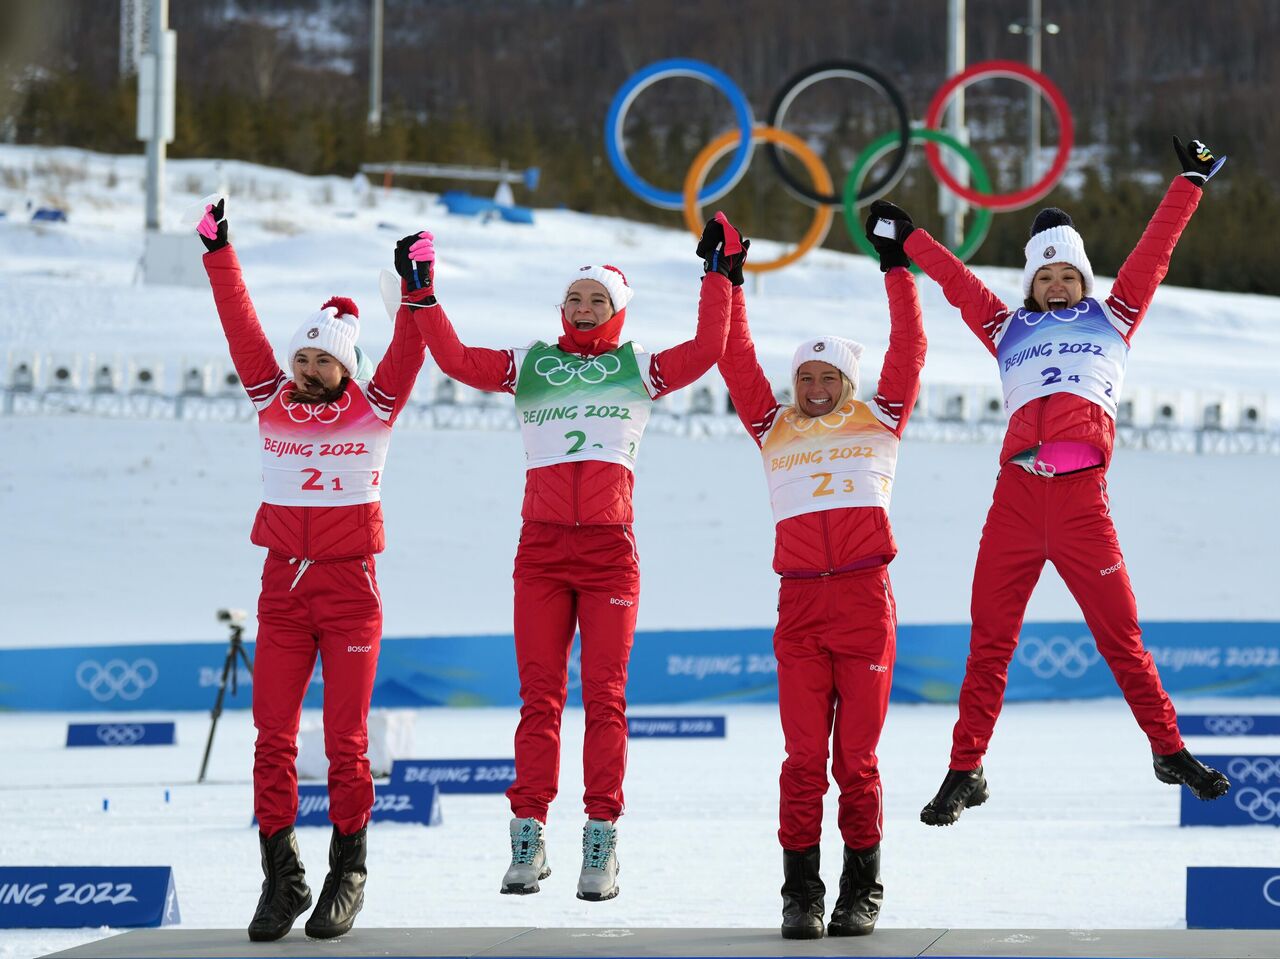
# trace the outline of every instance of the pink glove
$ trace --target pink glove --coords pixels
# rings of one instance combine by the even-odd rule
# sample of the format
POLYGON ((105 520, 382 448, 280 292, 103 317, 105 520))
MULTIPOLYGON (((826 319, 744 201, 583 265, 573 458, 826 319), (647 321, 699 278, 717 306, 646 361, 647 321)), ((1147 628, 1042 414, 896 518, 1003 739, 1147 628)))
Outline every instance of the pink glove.
POLYGON ((424 231, 418 234, 419 239, 410 246, 409 255, 411 260, 418 261, 435 261, 436 257, 434 249, 434 237, 432 233, 424 231))

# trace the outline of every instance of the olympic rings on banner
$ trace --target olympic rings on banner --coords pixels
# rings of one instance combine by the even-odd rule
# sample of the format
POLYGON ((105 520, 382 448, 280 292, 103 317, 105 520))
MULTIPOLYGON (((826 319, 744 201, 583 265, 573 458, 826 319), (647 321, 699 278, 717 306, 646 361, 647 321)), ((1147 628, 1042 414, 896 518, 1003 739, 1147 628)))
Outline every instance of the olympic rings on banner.
MULTIPOLYGON (((908 155, 911 126, 906 104, 897 88, 879 72, 856 62, 838 60, 816 64, 792 76, 778 92, 770 109, 768 126, 782 130, 785 115, 795 98, 811 85, 827 79, 842 78, 859 81, 878 91, 887 99, 897 115, 899 131, 895 139, 899 152, 887 171, 857 196, 857 203, 864 203, 882 196, 895 186, 904 172, 908 155)), ((776 145, 768 143, 765 150, 775 171, 790 192, 809 203, 821 203, 835 206, 841 204, 841 197, 835 193, 823 194, 806 186, 795 178, 783 163, 776 145)))
MULTIPOLYGON (((865 235, 855 211, 854 196, 859 196, 858 187, 865 173, 896 141, 896 136, 891 131, 869 144, 859 156, 844 185, 843 205, 848 231, 854 243, 869 256, 877 259, 878 253, 865 235)), ((940 130, 918 128, 910 131, 910 140, 939 143, 955 151, 968 165, 981 193, 991 193, 992 186, 986 171, 977 155, 950 135, 940 130)), ((963 261, 981 246, 988 232, 994 213, 990 208, 980 207, 974 217, 973 222, 958 248, 953 251, 956 257, 963 261)), ((921 269, 914 264, 910 264, 911 271, 918 275, 921 269)))
POLYGON ((1017 210, 1034 203, 1049 193, 1065 171, 1073 142, 1074 130, 1069 108, 1059 88, 1044 75, 1017 61, 992 60, 976 64, 951 78, 936 92, 927 109, 924 121, 925 128, 937 129, 948 102, 955 92, 980 79, 996 77, 1019 80, 1044 94, 1054 111, 1059 129, 1059 142, 1053 165, 1041 180, 1013 193, 985 195, 960 184, 942 162, 937 144, 926 144, 925 150, 928 163, 935 176, 956 195, 976 206, 1002 211, 1017 210))
POLYGON ((623 127, 627 111, 641 92, 660 80, 678 77, 698 79, 718 89, 728 97, 736 116, 741 142, 729 168, 723 175, 706 187, 706 193, 697 198, 704 203, 713 202, 729 192, 745 173, 751 161, 753 145, 750 135, 754 122, 751 107, 744 94, 728 75, 714 67, 693 59, 671 59, 653 63, 632 75, 613 97, 605 122, 605 140, 608 160, 621 180, 637 195, 651 204, 665 209, 678 210, 684 205, 681 194, 671 191, 664 191, 646 182, 635 173, 626 157, 623 141, 623 127))
MULTIPOLYGON (((707 169, 739 140, 740 133, 731 130, 723 134, 702 150, 692 163, 685 180, 683 192, 685 224, 695 236, 700 236, 703 228, 697 196, 707 169)), ((819 157, 798 137, 785 131, 763 126, 758 126, 751 131, 751 139, 780 145, 798 157, 806 168, 819 191, 830 192, 833 186, 829 173, 819 157)), ((780 269, 801 258, 809 249, 825 240, 834 215, 831 206, 823 205, 815 208, 814 216, 809 228, 794 250, 774 260, 761 262, 746 261, 742 266, 745 271, 759 273, 780 269)))

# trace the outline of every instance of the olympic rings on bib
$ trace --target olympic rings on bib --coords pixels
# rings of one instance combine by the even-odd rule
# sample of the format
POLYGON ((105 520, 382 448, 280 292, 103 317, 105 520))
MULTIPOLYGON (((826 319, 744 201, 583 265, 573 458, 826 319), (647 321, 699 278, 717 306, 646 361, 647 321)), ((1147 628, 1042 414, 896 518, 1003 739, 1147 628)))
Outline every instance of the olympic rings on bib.
MULTIPOLYGON (((731 130, 723 134, 702 150, 692 163, 685 180, 683 194, 683 211, 686 225, 695 236, 700 236, 702 229, 702 221, 697 196, 706 171, 737 142, 740 136, 739 132, 731 130)), ((818 156, 801 140, 794 135, 771 127, 757 126, 751 132, 751 139, 781 145, 800 159, 813 179, 815 187, 820 191, 831 191, 832 182, 828 172, 818 156)), ((780 269, 801 258, 809 249, 825 240, 833 218, 831 207, 824 205, 816 208, 810 227, 794 250, 774 260, 761 262, 746 261, 742 266, 745 271, 759 273, 780 269)))
POLYGON ((1059 129, 1059 144, 1053 165, 1042 179, 1020 191, 1001 195, 985 195, 961 185, 942 162, 937 146, 932 143, 926 144, 925 150, 928 163, 935 176, 952 192, 974 205, 999 211, 1012 211, 1031 205, 1048 194, 1056 184, 1065 170, 1073 142, 1074 132, 1071 116, 1065 98, 1058 87, 1044 75, 1019 62, 996 60, 975 64, 948 80, 935 94, 926 112, 925 127, 936 128, 948 102, 955 92, 980 79, 996 77, 1019 80, 1044 94, 1054 111, 1059 129))
MULTIPOLYGON (((874 247, 866 237, 855 212, 855 197, 862 196, 857 190, 865 173, 896 141, 895 134, 888 133, 869 144, 859 156, 844 185, 843 202, 847 228, 854 243, 869 256, 879 257, 874 247)), ((917 128, 910 131, 909 139, 913 142, 940 143, 955 151, 968 164, 980 191, 990 193, 992 186, 986 171, 976 154, 949 134, 939 130, 917 128)), ((958 259, 965 260, 977 250, 985 239, 994 215, 992 209, 981 207, 975 215, 973 222, 961 243, 953 252, 958 259)), ((922 271, 913 263, 909 268, 917 275, 922 271)))
POLYGON ((929 168, 943 186, 978 209, 974 221, 955 254, 964 261, 984 242, 994 213, 1019 209, 1044 198, 1061 179, 1073 145, 1074 131, 1065 96, 1044 74, 1015 61, 993 60, 975 64, 946 81, 930 102, 922 128, 912 128, 903 96, 886 77, 865 65, 845 60, 823 61, 794 74, 772 100, 769 124, 756 126, 750 104, 738 86, 723 71, 695 59, 669 59, 650 64, 629 77, 611 101, 604 127, 606 154, 617 175, 632 192, 655 207, 682 211, 687 225, 696 237, 702 230, 700 207, 724 196, 741 180, 750 164, 756 140, 764 140, 771 164, 787 190, 817 209, 810 227, 795 250, 773 261, 745 263, 744 270, 759 273, 788 266, 826 238, 834 208, 842 207, 852 239, 862 250, 874 256, 874 248, 865 240, 855 211, 858 206, 884 195, 896 185, 905 169, 911 142, 923 141, 929 168), (975 152, 938 128, 949 102, 958 91, 977 80, 996 77, 1018 80, 1047 97, 1059 127, 1059 143, 1052 167, 1040 180, 1020 190, 998 194, 975 152), (658 188, 639 177, 626 158, 623 133, 626 116, 639 94, 658 81, 678 77, 697 79, 724 93, 733 109, 737 128, 721 135, 699 153, 691 165, 680 194, 658 188), (820 158, 804 141, 781 128, 787 112, 800 94, 815 83, 836 78, 859 81, 885 96, 897 117, 899 128, 872 141, 859 155, 838 195, 820 158), (940 145, 958 153, 971 170, 975 188, 961 184, 940 160, 940 145), (799 157, 813 183, 804 185, 782 164, 779 148, 799 157), (889 168, 864 187, 862 182, 869 170, 894 146, 898 151, 889 168), (704 186, 707 170, 730 150, 735 150, 726 171, 704 186))
POLYGON ((622 364, 616 355, 606 353, 596 357, 563 360, 551 355, 541 357, 534 363, 534 371, 551 385, 558 387, 566 385, 576 377, 586 384, 593 385, 601 383, 610 376, 619 372, 622 364))

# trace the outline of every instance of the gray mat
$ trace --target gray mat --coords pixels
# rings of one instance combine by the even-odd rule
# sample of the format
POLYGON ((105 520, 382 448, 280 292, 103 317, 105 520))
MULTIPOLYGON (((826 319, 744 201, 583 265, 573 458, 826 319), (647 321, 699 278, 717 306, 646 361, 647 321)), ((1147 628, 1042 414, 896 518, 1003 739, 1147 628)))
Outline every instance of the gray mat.
POLYGON ((250 944, 242 930, 161 929, 133 931, 53 954, 44 959, 295 959, 370 959, 376 957, 436 959, 482 957, 603 957, 771 957, 846 956, 873 959, 987 959, 1004 956, 1019 959, 1280 959, 1280 933, 1273 931, 1146 930, 927 930, 880 929, 870 937, 785 942, 775 929, 694 929, 630 928, 563 929, 509 928, 382 929, 358 927, 345 938, 325 941, 308 940, 298 928, 279 943, 250 944))

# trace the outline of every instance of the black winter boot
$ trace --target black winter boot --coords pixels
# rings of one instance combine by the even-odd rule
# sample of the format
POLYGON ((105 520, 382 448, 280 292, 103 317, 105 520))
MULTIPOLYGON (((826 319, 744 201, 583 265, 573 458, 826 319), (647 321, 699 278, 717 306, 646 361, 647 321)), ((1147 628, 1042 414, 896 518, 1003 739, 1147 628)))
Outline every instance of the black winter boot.
POLYGON ((922 810, 920 817, 923 823, 937 826, 954 824, 964 809, 983 804, 990 796, 981 765, 973 770, 949 770, 937 794, 922 810))
POLYGON ((1184 748, 1178 752, 1170 755, 1153 754, 1153 765, 1156 778, 1167 784, 1185 784, 1196 798, 1206 801, 1217 799, 1227 794, 1230 788, 1230 780, 1218 770, 1204 766, 1184 748))
POLYGON ((880 881, 880 845, 859 852, 845 845, 843 856, 843 870, 840 878, 839 893, 827 931, 831 937, 870 935, 874 930, 883 899, 883 887, 880 881))
POLYGON ((363 892, 367 874, 366 865, 367 827, 349 836, 341 834, 335 826, 332 834, 329 855, 329 869, 316 907, 304 926, 308 937, 323 939, 341 936, 350 930, 363 904, 363 892))
POLYGON ((783 900, 783 917, 781 932, 783 939, 821 939, 824 932, 823 920, 825 887, 820 876, 820 846, 814 845, 808 849, 797 852, 784 849, 784 883, 781 889, 783 900))
POLYGON ((311 892, 305 880, 305 872, 300 859, 294 827, 288 827, 269 838, 260 833, 261 860, 264 878, 260 900, 247 931, 250 940, 255 942, 274 941, 286 936, 297 918, 312 905, 311 892))

